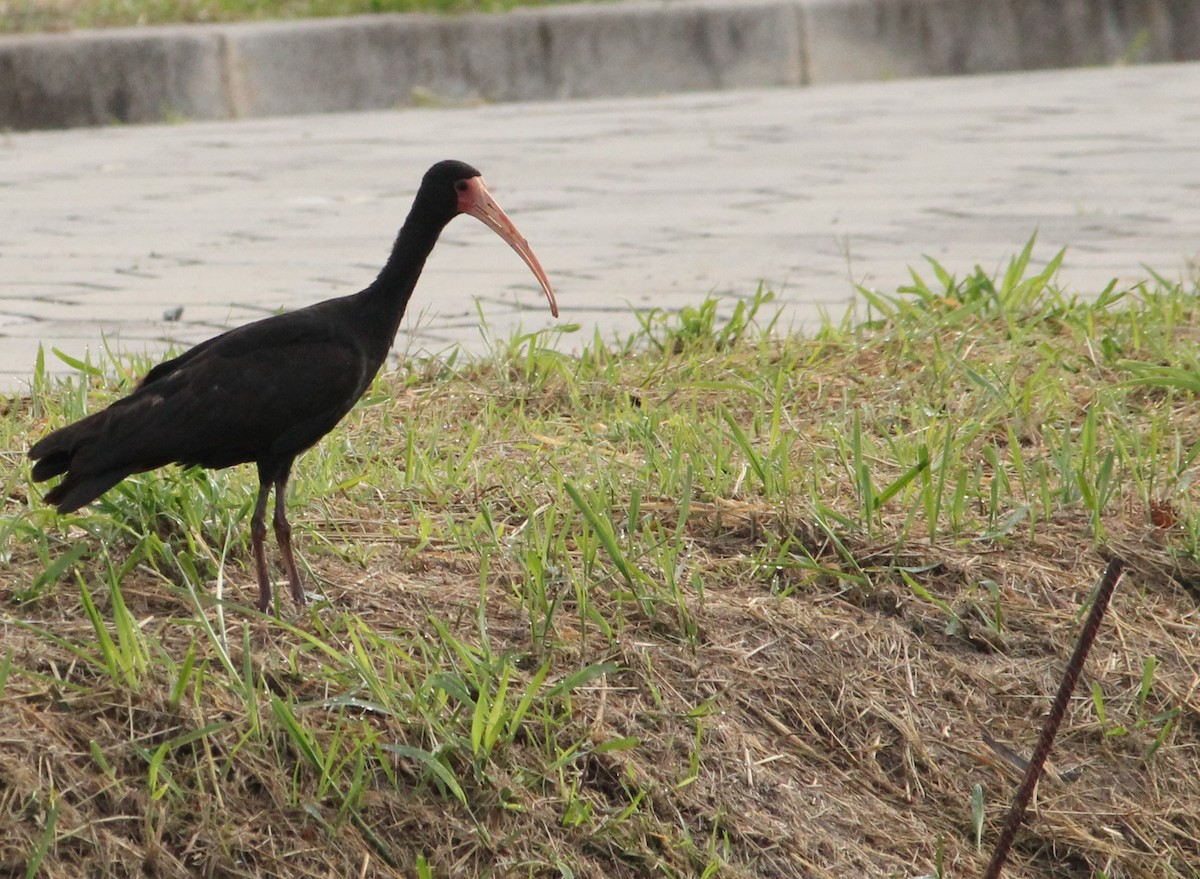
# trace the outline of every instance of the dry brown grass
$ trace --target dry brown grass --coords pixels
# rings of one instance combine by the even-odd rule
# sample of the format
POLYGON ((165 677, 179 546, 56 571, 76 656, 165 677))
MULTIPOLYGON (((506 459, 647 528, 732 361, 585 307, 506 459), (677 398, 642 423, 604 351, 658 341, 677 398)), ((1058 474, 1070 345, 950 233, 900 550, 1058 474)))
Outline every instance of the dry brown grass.
MULTIPOLYGON (((558 876, 899 877, 980 875, 1079 630, 1081 609, 1111 553, 1129 561, 1005 874, 1011 877, 1194 877, 1200 874, 1200 570, 1192 550, 1195 505, 1190 479, 1160 474, 1151 510, 1131 461, 1119 461, 1120 489, 1105 511, 1102 541, 1084 504, 1062 500, 1048 516, 990 540, 983 508, 993 473, 971 495, 963 528, 927 539, 914 489, 889 502, 872 528, 828 527, 826 499, 853 518, 853 467, 790 482, 786 497, 753 490, 736 460, 721 492, 698 486, 685 514, 677 496, 659 494, 618 424, 683 411, 693 432, 705 434, 705 413, 737 396, 698 381, 763 372, 763 387, 776 387, 766 364, 807 363, 787 405, 807 438, 789 453, 814 468, 814 449, 838 448, 822 430, 848 431, 854 409, 873 408, 871 453, 882 486, 905 466, 884 454, 911 408, 883 411, 902 374, 922 379, 901 347, 929 344, 902 315, 868 330, 716 351, 690 341, 664 354, 610 358, 593 384, 578 364, 529 377, 520 359, 451 376, 407 373, 382 386, 328 453, 336 471, 352 458, 373 475, 365 483, 311 499, 299 533, 312 576, 329 602, 282 622, 226 607, 232 666, 256 683, 247 699, 197 623, 186 577, 148 555, 120 580, 120 593, 151 655, 136 683, 119 683, 80 652, 97 653, 96 635, 71 575, 23 603, 16 600, 45 567, 31 542, 8 537, 9 568, 0 582, 0 802, 0 876, 24 876, 30 855, 47 839, 42 877, 115 876, 313 877, 416 876, 420 856, 436 876, 558 876), (417 692, 462 663, 431 621, 438 620, 458 641, 512 656, 522 684, 547 660, 551 682, 598 661, 618 668, 552 701, 483 760, 452 746, 442 754, 465 791, 465 804, 437 785, 419 763, 377 748, 391 742, 434 751, 447 744, 461 705, 403 697, 394 712, 343 702, 356 649, 401 692, 417 692), (638 523, 624 521, 628 489, 605 510, 629 535, 629 557, 660 587, 665 568, 648 534, 685 545, 683 588, 639 603, 594 540, 561 488, 562 479, 613 487, 643 480, 638 523), (480 432, 472 477, 436 496, 393 468, 406 457, 397 433, 417 418, 436 436, 413 467, 431 470, 480 432), (562 533, 552 615, 531 612, 529 542, 544 503, 556 505, 562 533), (346 760, 329 773, 343 794, 355 787, 355 760, 363 760, 360 798, 330 791, 275 705, 286 703, 321 750, 346 760), (984 846, 976 848, 970 804, 974 785, 985 790, 984 846), (158 746, 207 727, 208 733, 172 746, 156 780, 149 769, 158 746), (182 699, 171 694, 189 650, 197 668, 182 699), (477 543, 481 507, 489 507, 499 539, 477 543), (601 420, 611 443, 599 451, 581 427, 601 420), (416 546, 422 515, 435 523, 431 540, 416 546), (829 390, 858 383, 858 397, 829 390), (1103 723, 1090 688, 1103 692, 1103 723), (1158 663, 1144 687, 1145 659, 1158 663)), ((1135 434, 1158 423, 1165 447, 1200 434, 1200 418, 1188 394, 1118 385, 1118 362, 1094 363, 1078 333, 1032 320, 1022 340, 988 311, 964 328, 978 366, 1035 340, 1036 361, 1058 364, 1035 378, 1075 399, 1085 394, 1135 434), (1102 395, 1094 383, 1098 372, 1114 380, 1102 395)), ((1136 347, 1117 309, 1090 315, 1132 360, 1177 363, 1200 329, 1194 305, 1178 292, 1174 348, 1136 347)), ((110 620, 103 566, 132 552, 119 541, 75 567, 110 620)), ((8 515, 38 522, 22 478, 8 477, 8 515)), ((1023 451, 1025 463, 1054 453, 1050 412, 1023 451)), ((966 461, 1017 415, 998 412, 962 451, 966 461)), ((241 587, 247 579, 245 545, 235 539, 225 573, 241 587)), ((79 520, 50 532, 95 541, 79 520)), ((733 443, 721 417, 712 414, 713 442, 733 443)), ((1113 422, 1098 451, 1129 440, 1113 422)), ((23 430, 41 427, 41 415, 23 412, 23 430)), ((203 616, 219 626, 218 608, 205 598, 203 616)), ((215 565, 197 586, 212 595, 215 565)))
MULTIPOLYGON (((939 564, 928 584, 969 618, 979 578, 992 578, 1005 589, 1009 627, 1001 636, 969 624, 965 637, 944 634, 946 620, 894 583, 857 595, 833 587, 778 599, 760 578, 732 577, 690 608, 700 633, 695 649, 648 625, 627 625, 613 643, 591 648, 626 669, 575 700, 571 736, 584 731, 593 743, 634 735, 642 742, 635 751, 588 755, 579 767, 584 798, 600 816, 616 814, 629 803, 627 780, 649 793, 640 825, 618 835, 563 827, 561 799, 522 791, 520 813, 503 806, 486 790, 468 811, 408 778, 408 788, 372 790, 363 816, 405 859, 425 852, 437 875, 526 875, 521 863, 563 860, 578 877, 697 875, 702 866, 655 828, 686 829, 697 841, 719 833, 729 876, 912 876, 930 870, 941 843, 949 876, 980 875, 987 856, 972 845, 970 789, 977 782, 986 789, 991 839, 1022 771, 999 746, 1027 755, 1075 638, 1079 607, 1098 573, 1099 559, 1060 549, 1079 542, 1079 531, 1068 527, 1028 551, 982 554, 942 547, 910 561, 939 564), (682 785, 700 727, 699 775, 682 785)), ((142 750, 220 717, 232 727, 204 744, 227 758, 237 750, 246 706, 217 698, 171 710, 165 703, 169 679, 124 692, 83 670, 73 656, 8 627, 3 648, 26 673, 11 677, 0 710, 0 875, 20 875, 45 825, 47 802, 60 803, 56 850, 45 876, 353 876, 373 853, 351 826, 330 837, 289 797, 289 776, 305 771, 284 740, 202 787, 208 794, 173 809, 147 796, 142 750), (90 756, 93 746, 106 756, 111 777, 90 756)), ((1155 654, 1162 662, 1145 716, 1179 707, 1179 723, 1151 760, 1143 757, 1160 727, 1107 738, 1084 691, 1073 702, 1052 757, 1055 774, 1043 782, 1008 876, 1048 877, 1185 875, 1200 859, 1200 759, 1197 752, 1197 615, 1195 598, 1139 540, 1128 547, 1140 562, 1122 585, 1085 674, 1117 706, 1129 706, 1141 683, 1140 657, 1155 654)), ((338 613, 354 613, 370 626, 402 632, 426 631, 428 615, 458 619, 478 601, 477 570, 453 553, 414 563, 402 553, 384 549, 364 572, 336 561, 318 566, 338 613)), ((162 584, 134 576, 123 589, 131 611, 166 652, 183 656, 195 629, 173 621, 193 613, 185 601, 164 597, 162 584)), ((326 696, 281 658, 295 650, 295 640, 265 620, 250 627, 251 660, 272 687, 301 701, 326 696)), ((66 593, 22 618, 83 644, 93 635, 77 602, 66 593)), ((521 652, 531 650, 527 621, 507 602, 493 602, 487 619, 493 641, 521 652)), ((738 554, 736 539, 704 549, 699 566, 729 564, 738 554)), ((403 718, 363 721, 400 741, 413 735, 403 718)), ((559 663, 584 648, 574 630, 557 630, 559 663)), ((174 755, 178 774, 211 765, 204 754, 174 755)), ((1138 714, 1118 707, 1108 722, 1134 726, 1138 714)), ((368 876, 412 875, 387 869, 377 858, 368 864, 368 876)))

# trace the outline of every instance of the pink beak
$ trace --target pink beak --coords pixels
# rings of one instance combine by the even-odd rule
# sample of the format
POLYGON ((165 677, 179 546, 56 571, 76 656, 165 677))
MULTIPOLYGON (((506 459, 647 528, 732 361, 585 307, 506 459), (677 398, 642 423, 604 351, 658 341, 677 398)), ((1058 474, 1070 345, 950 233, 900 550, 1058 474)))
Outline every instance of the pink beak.
POLYGON ((558 318, 558 308, 555 296, 547 276, 525 238, 520 233, 515 225, 490 195, 481 177, 475 177, 462 181, 467 187, 459 190, 458 203, 459 211, 477 218, 503 238, 521 257, 533 272, 546 294, 552 315, 558 318))

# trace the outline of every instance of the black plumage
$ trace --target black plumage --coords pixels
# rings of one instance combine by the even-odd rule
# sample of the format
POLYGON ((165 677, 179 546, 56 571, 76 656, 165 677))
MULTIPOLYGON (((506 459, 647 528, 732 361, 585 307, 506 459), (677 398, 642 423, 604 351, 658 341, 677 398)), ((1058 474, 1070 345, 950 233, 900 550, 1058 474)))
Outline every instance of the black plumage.
POLYGON ((286 486, 294 459, 332 429, 353 407, 384 363, 425 262, 445 225, 461 212, 474 215, 499 234, 521 255, 542 284, 554 315, 558 316, 553 290, 531 249, 489 194, 478 171, 462 162, 442 161, 427 171, 387 262, 375 281, 359 292, 251 323, 214 337, 151 369, 132 393, 102 410, 47 435, 29 449, 34 481, 66 475, 44 498, 62 514, 79 509, 130 475, 173 463, 217 469, 249 462, 257 464, 260 486, 250 528, 261 610, 269 608, 272 592, 264 550, 266 505, 272 488, 276 491, 273 524, 294 600, 301 605, 306 600, 293 556, 286 510, 286 486))

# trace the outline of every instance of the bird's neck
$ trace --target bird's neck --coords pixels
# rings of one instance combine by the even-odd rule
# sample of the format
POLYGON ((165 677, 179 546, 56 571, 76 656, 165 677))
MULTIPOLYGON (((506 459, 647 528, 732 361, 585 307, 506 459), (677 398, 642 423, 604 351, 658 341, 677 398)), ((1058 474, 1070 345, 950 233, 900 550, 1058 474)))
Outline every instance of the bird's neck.
POLYGON ((386 331, 388 347, 392 344, 404 313, 428 257, 439 237, 442 226, 434 227, 410 215, 399 232, 389 258, 377 278, 361 295, 368 301, 372 314, 379 322, 375 328, 381 332, 386 331))

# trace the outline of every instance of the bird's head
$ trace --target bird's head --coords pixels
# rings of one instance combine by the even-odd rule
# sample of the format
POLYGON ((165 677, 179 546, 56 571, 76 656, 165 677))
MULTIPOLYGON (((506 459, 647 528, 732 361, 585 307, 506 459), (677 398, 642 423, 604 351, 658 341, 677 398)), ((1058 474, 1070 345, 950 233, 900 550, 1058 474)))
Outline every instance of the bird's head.
POLYGON ((533 272, 548 298, 552 315, 559 316, 556 299, 549 281, 537 258, 526 240, 490 194, 479 171, 466 163, 453 160, 444 160, 432 166, 425 174, 418 193, 418 201, 423 201, 447 221, 459 214, 468 214, 477 218, 503 238, 521 257, 533 272))

